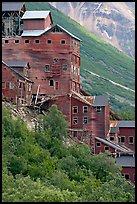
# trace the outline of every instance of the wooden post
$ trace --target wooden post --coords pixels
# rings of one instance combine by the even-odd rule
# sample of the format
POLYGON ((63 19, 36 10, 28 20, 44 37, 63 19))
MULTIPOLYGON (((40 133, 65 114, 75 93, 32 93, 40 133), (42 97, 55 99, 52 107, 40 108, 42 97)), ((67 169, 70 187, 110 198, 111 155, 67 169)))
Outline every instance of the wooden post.
POLYGON ((36 97, 34 105, 35 103, 36 105, 37 100, 40 87, 40 85, 38 85, 38 86, 36 97))

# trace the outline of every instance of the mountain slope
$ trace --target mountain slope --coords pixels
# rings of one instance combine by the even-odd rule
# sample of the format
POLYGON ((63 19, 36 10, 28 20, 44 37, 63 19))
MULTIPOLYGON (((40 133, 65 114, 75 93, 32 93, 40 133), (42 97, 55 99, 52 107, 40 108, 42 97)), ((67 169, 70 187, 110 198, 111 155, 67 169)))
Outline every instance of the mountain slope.
POLYGON ((134 115, 135 98, 134 89, 135 91, 135 64, 134 59, 128 56, 114 47, 97 37, 73 20, 66 16, 46 2, 26 2, 26 6, 27 10, 50 10, 53 18, 54 24, 58 23, 59 24, 82 40, 81 45, 81 81, 84 86, 87 90, 87 92, 93 95, 106 94, 110 95, 110 105, 118 111, 121 111, 122 106, 123 107, 128 110, 131 109, 134 115), (129 89, 126 89, 122 87, 110 82, 110 80, 123 86, 129 88, 129 89), (102 77, 97 77, 89 72, 92 72, 102 77), (132 89, 133 91, 129 90, 132 89))
POLYGON ((61 11, 68 16, 69 16, 76 21, 93 33, 102 39, 110 43, 114 46, 128 54, 130 56, 135 57, 135 2, 50 2, 50 4, 61 11))

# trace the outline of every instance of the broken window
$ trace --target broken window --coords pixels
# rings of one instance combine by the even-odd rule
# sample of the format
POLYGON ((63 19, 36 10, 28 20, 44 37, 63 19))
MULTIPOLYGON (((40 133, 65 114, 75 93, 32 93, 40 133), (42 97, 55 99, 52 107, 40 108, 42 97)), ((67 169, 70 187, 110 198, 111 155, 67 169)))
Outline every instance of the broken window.
POLYGON ((73 124, 78 124, 78 118, 77 117, 73 117, 73 124))
POLYGON ((89 117, 85 116, 83 118, 83 124, 87 124, 88 122, 88 118, 89 117))
POLYGON ((54 86, 54 81, 52 80, 50 80, 50 86, 54 86))
POLYGON ((97 106, 96 109, 97 112, 101 112, 101 107, 99 106, 97 106))
POLYGON ((83 106, 83 113, 87 113, 88 111, 88 106, 83 106))
POLYGON ((73 112, 74 114, 78 113, 78 106, 73 106, 73 112))
POLYGON ((50 64, 46 64, 45 67, 45 72, 50 72, 50 64))
POLYGON ((62 66, 62 70, 65 71, 67 70, 68 66, 67 64, 63 64, 62 66))
POLYGON ((110 141, 114 141, 114 136, 110 136, 110 141))
POLYGON ((54 58, 53 60, 53 64, 56 64, 60 62, 60 59, 58 58, 54 58))
POLYGON ((130 176, 129 178, 129 174, 124 174, 125 178, 125 179, 129 180, 130 176))
POLYGON ((74 138, 75 137, 77 137, 77 133, 79 132, 75 131, 73 133, 74 138))
POLYGON ((104 148, 105 152, 107 150, 109 150, 109 148, 110 147, 106 146, 104 148))

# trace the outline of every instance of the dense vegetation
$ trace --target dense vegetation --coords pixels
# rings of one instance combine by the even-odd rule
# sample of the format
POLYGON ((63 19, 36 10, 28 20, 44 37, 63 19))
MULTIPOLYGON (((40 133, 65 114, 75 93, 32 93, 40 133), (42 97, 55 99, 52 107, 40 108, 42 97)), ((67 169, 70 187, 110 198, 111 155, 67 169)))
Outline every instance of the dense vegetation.
POLYGON ((107 157, 103 154, 95 155, 91 155, 89 147, 86 145, 76 145, 73 141, 69 141, 67 134, 67 129, 68 125, 62 114, 55 105, 52 105, 47 116, 41 116, 35 127, 35 130, 31 130, 27 129, 26 124, 20 118, 12 119, 11 111, 4 106, 2 108, 2 177, 2 202, 9 202, 66 202, 68 201, 73 202, 77 201, 81 202, 86 201, 95 201, 102 202, 100 201, 116 202, 120 201, 127 202, 134 201, 134 187, 121 176, 120 169, 115 163, 113 158, 107 157))
POLYGON ((130 119, 135 119, 134 111, 135 113, 135 94, 132 90, 127 90, 119 86, 113 84, 108 80, 111 80, 133 90, 135 89, 135 63, 133 58, 131 58, 111 45, 100 39, 73 20, 62 13, 53 7, 47 2, 26 2, 26 6, 27 10, 50 10, 53 18, 54 24, 59 24, 72 33, 81 39, 81 79, 82 85, 86 88, 88 93, 94 95, 99 95, 108 94, 110 97, 110 104, 114 111, 121 113, 124 111, 120 109, 123 107, 128 111, 131 116, 130 119), (90 73, 92 72, 95 73, 102 77, 98 77, 90 73))

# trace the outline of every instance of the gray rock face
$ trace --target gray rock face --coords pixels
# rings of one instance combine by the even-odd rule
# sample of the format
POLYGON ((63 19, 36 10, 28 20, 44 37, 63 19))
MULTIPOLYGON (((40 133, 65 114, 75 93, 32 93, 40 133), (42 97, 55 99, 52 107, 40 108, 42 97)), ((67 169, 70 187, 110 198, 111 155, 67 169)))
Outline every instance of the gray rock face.
POLYGON ((49 2, 50 4, 79 23, 93 33, 104 40, 110 43, 133 58, 135 57, 135 2, 49 2))

